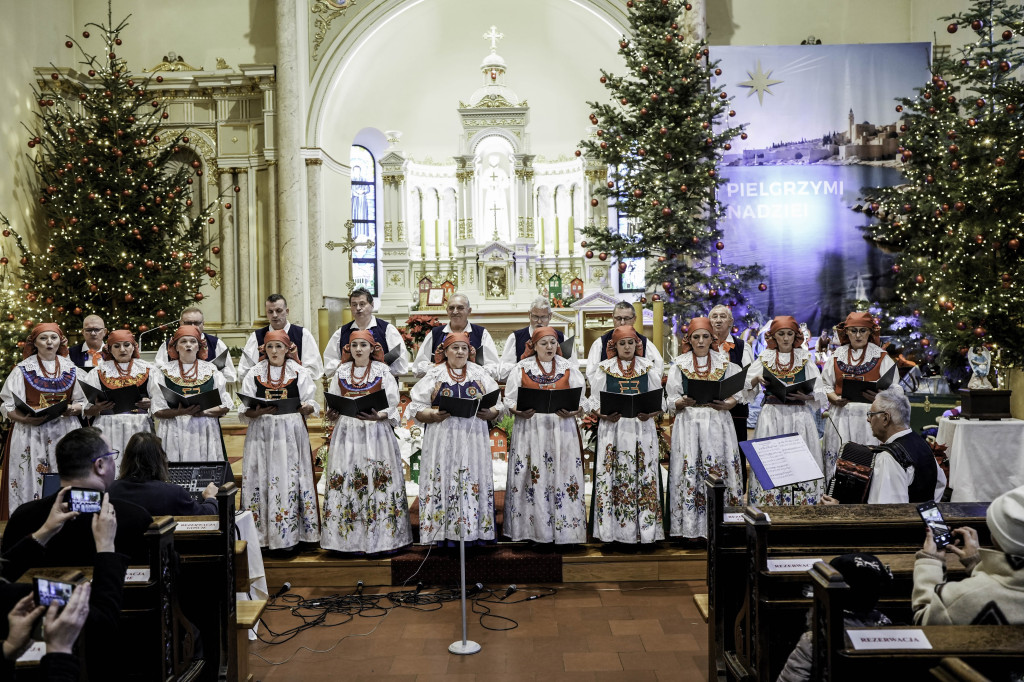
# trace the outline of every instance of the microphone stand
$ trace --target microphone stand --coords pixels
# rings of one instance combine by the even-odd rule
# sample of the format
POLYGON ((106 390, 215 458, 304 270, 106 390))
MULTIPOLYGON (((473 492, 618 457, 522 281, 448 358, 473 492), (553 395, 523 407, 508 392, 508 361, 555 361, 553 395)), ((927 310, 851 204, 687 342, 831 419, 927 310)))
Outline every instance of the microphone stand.
POLYGON ((468 655, 477 653, 481 651, 481 645, 471 640, 467 640, 466 586, 465 542, 464 538, 465 524, 460 524, 460 537, 459 541, 460 553, 461 606, 462 614, 462 639, 451 644, 448 649, 451 654, 468 655))
POLYGON ((148 329, 140 333, 138 339, 139 349, 140 353, 142 349, 142 341, 145 335, 151 332, 155 331, 176 325, 180 324, 180 320, 174 320, 164 324, 148 329))

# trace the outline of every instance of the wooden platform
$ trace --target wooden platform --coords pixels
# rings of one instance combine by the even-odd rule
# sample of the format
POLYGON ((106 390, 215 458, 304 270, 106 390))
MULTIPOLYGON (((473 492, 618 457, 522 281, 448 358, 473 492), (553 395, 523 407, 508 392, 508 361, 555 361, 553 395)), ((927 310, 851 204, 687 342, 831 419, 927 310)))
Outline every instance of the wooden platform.
MULTIPOLYGON (((667 543, 659 543, 655 548, 636 553, 628 553, 605 550, 600 544, 565 551, 562 555, 563 583, 705 580, 706 574, 706 552, 702 550, 683 549, 667 543)), ((391 585, 391 559, 368 559, 340 557, 321 550, 302 553, 286 559, 264 556, 264 563, 267 582, 272 588, 288 581, 294 587, 352 588, 361 579, 366 586, 391 585)))

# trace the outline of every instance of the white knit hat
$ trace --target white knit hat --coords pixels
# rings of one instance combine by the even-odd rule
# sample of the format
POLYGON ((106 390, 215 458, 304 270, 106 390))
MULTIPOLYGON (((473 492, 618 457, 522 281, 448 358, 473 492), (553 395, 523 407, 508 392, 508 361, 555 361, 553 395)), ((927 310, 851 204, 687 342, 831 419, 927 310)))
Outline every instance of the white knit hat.
POLYGON ((987 525, 993 538, 1003 552, 1010 555, 1024 556, 1024 485, 998 497, 989 504, 986 517, 987 525))

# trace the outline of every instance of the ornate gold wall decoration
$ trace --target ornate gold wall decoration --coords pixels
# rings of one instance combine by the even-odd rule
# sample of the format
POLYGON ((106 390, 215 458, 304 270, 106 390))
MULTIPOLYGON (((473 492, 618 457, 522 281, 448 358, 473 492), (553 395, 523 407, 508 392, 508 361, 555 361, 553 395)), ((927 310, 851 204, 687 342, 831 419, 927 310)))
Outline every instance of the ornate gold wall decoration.
POLYGON ((153 67, 148 69, 143 69, 143 72, 154 72, 169 71, 173 72, 190 71, 204 71, 205 69, 201 66, 197 67, 189 64, 182 59, 182 57, 173 52, 171 52, 164 56, 162 61, 153 67))
POLYGON ((345 14, 348 9, 356 4, 356 0, 317 0, 311 7, 310 12, 315 15, 314 26, 316 30, 313 43, 313 61, 319 61, 319 50, 326 37, 333 20, 345 14))
POLYGON ((393 242, 393 221, 385 221, 384 226, 384 234, 385 242, 393 242))
POLYGON ((405 230, 404 221, 397 221, 397 240, 402 243, 405 239, 405 230))

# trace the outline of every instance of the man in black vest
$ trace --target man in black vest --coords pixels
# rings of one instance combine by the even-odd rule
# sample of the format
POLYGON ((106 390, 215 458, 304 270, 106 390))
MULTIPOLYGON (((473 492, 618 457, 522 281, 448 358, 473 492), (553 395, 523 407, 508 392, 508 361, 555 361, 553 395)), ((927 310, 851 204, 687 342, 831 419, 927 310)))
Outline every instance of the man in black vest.
POLYGON ((391 372, 396 377, 409 371, 409 363, 405 345, 401 334, 395 326, 373 315, 374 295, 364 287, 357 287, 349 296, 350 309, 353 316, 353 321, 346 323, 333 334, 324 351, 323 361, 325 377, 332 377, 339 366, 343 347, 348 344, 350 334, 354 330, 369 330, 376 341, 380 343, 391 372))
POLYGON ((293 325, 288 322, 289 309, 285 298, 280 294, 272 294, 266 298, 265 307, 266 316, 270 324, 253 332, 246 341, 238 367, 238 377, 243 380, 248 371, 258 363, 259 349, 267 332, 271 329, 285 331, 296 346, 303 369, 315 380, 323 376, 323 366, 316 342, 309 330, 297 325, 293 325))
POLYGON ((496 347, 490 334, 483 326, 470 324, 469 319, 472 309, 468 296, 456 292, 449 298, 446 309, 449 317, 449 322, 442 326, 434 327, 424 340, 413 363, 413 372, 418 376, 423 376, 434 363, 434 349, 440 345, 446 335, 452 331, 463 332, 469 335, 472 346, 477 349, 476 362, 484 367, 494 379, 498 380, 500 369, 500 361, 496 347))
POLYGON ((69 357, 76 366, 83 369, 92 370, 101 360, 101 354, 106 333, 104 320, 97 315, 87 315, 83 321, 83 343, 69 348, 69 357))
MULTIPOLYGON (((715 351, 728 353, 730 361, 742 369, 752 363, 754 359, 753 352, 750 344, 745 343, 742 339, 737 339, 732 336, 734 318, 730 309, 723 305, 717 305, 711 309, 708 316, 713 330, 712 346, 715 351)), ((749 415, 749 407, 745 404, 738 404, 730 410, 738 442, 748 440, 748 433, 747 422, 749 415)), ((741 449, 740 453, 742 470, 746 472, 746 459, 741 449)), ((747 476, 743 476, 744 482, 747 476)))
MULTIPOLYGON (((204 317, 202 311, 195 307, 189 307, 180 312, 179 325, 186 325, 195 326, 203 335, 207 344, 208 360, 212 362, 216 358, 224 353, 225 363, 221 372, 227 382, 234 382, 239 379, 230 353, 226 353, 227 347, 225 343, 217 337, 204 331, 204 317)), ((154 362, 159 367, 165 367, 170 361, 167 354, 167 348, 170 343, 170 337, 157 351, 154 362)))
POLYGON ((946 486, 945 476, 938 467, 932 449, 924 439, 909 428, 911 406, 902 388, 897 385, 877 393, 867 416, 873 434, 881 443, 882 451, 875 454, 867 503, 918 503, 932 500, 939 501, 946 486))
MULTIPOLYGON (((658 384, 651 389, 660 388, 664 369, 664 361, 662 355, 650 340, 638 332, 637 334, 641 341, 640 345, 636 351, 636 356, 644 357, 652 362, 652 374, 657 378, 658 384)), ((592 386, 595 382, 600 362, 606 359, 606 347, 613 334, 609 331, 593 343, 589 351, 587 359, 587 378, 592 386)), ((626 301, 619 301, 613 309, 613 319, 614 327, 625 326, 633 326, 636 319, 636 314, 632 304, 626 301)))
MULTIPOLYGON (((519 361, 526 348, 526 343, 532 336, 535 329, 549 325, 552 315, 550 303, 546 297, 539 296, 531 302, 530 313, 530 325, 518 330, 509 335, 504 345, 500 363, 500 380, 506 380, 512 369, 519 361)), ((577 363, 574 344, 568 358, 573 363, 577 363)), ((564 335, 562 331, 556 329, 558 343, 564 342, 564 335)))

